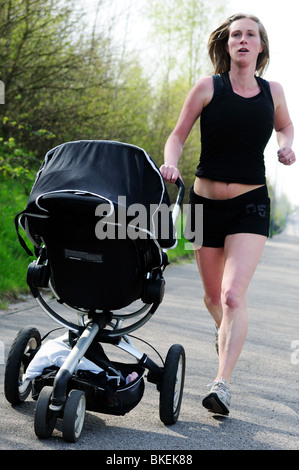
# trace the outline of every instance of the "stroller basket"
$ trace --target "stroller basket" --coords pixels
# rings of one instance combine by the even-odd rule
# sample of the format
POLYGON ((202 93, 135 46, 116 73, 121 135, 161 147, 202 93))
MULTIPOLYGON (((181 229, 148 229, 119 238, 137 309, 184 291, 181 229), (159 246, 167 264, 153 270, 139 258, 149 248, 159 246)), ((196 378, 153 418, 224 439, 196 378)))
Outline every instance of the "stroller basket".
MULTIPOLYGON (((138 372, 138 378, 127 384, 118 385, 112 381, 107 382, 103 374, 95 374, 89 371, 82 370, 73 375, 68 384, 67 393, 74 389, 84 391, 86 396, 86 406, 88 410, 106 414, 118 415, 123 416, 137 406, 143 396, 145 386, 144 383, 144 369, 133 364, 125 364, 113 362, 113 365, 125 376, 133 372, 138 372)), ((37 377, 34 382, 32 396, 34 399, 38 399, 39 394, 44 386, 53 386, 58 368, 53 368, 44 369, 42 376, 37 377)))

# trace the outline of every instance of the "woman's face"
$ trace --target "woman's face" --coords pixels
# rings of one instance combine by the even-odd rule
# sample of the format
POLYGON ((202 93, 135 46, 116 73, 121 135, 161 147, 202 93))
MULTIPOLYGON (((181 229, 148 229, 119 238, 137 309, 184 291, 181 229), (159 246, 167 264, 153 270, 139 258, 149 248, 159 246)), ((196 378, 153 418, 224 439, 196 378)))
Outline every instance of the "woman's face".
POLYGON ((232 61, 234 61, 240 65, 246 65, 252 62, 256 64, 257 58, 260 52, 262 52, 263 48, 261 41, 258 24, 255 21, 248 18, 245 18, 234 21, 230 26, 229 37, 227 45, 227 51, 230 55, 232 61))

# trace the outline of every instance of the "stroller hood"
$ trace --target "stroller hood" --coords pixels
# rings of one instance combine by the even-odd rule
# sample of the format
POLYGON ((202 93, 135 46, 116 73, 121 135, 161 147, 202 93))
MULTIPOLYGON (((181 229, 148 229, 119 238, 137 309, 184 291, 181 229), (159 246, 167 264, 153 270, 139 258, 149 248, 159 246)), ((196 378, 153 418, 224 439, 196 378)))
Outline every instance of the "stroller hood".
MULTIPOLYGON (((45 209, 40 201, 42 197, 49 194, 70 192, 89 194, 100 198, 99 203, 107 202, 112 209, 120 205, 127 209, 137 204, 145 210, 153 218, 161 206, 170 207, 170 200, 161 175, 155 163, 143 149, 133 145, 110 141, 87 141, 83 140, 61 144, 48 152, 38 173, 29 198, 26 213, 38 213, 45 214, 45 209)), ((160 216, 160 223, 167 224, 167 231, 168 237, 159 237, 152 220, 148 229, 158 241, 162 248, 172 248, 176 242, 170 211, 165 211, 166 219, 160 216)))

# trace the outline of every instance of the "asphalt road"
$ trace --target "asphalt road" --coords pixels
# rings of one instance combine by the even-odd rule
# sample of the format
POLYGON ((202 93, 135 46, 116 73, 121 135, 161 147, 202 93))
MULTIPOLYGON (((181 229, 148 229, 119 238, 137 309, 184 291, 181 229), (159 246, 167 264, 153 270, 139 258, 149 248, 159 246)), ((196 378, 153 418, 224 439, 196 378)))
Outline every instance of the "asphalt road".
MULTIPOLYGON (((152 344, 165 357, 170 346, 175 343, 181 343, 186 350, 187 364, 183 401, 179 421, 173 426, 166 426, 159 420, 159 395, 154 385, 147 382, 143 399, 130 413, 122 417, 87 412, 83 431, 79 441, 74 444, 67 444, 62 437, 61 428, 55 429, 52 438, 40 441, 35 435, 33 426, 35 403, 30 397, 20 406, 12 407, 5 399, 3 391, 3 379, 6 359, 11 344, 19 329, 26 325, 38 327, 42 335, 57 325, 44 314, 30 297, 0 312, 0 450, 104 450, 113 456, 115 451, 129 450, 170 451, 178 453, 199 450, 299 450, 299 294, 299 237, 291 230, 268 241, 260 263, 250 286, 248 297, 250 316, 249 334, 234 374, 231 386, 232 400, 230 415, 226 417, 217 417, 202 407, 201 401, 216 372, 217 360, 214 343, 214 326, 211 318, 205 309, 202 298, 203 290, 194 262, 169 266, 166 271, 166 293, 162 303, 150 322, 134 333, 152 344)), ((136 346, 155 360, 156 356, 145 344, 136 342, 136 346)), ((128 355, 113 348, 110 353, 112 359, 120 354, 123 361, 128 363, 128 355)))

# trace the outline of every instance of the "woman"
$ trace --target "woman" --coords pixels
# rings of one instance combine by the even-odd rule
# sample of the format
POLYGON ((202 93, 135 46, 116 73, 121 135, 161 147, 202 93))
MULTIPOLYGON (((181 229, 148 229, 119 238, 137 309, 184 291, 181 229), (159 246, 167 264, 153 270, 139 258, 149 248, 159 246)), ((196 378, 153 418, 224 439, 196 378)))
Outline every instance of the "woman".
POLYGON ((189 94, 184 104, 176 126, 166 142, 164 162, 160 169, 165 181, 174 183, 179 176, 178 163, 185 142, 196 120, 201 116, 201 155, 194 184, 190 191, 190 221, 191 231, 195 228, 194 209, 196 204, 203 204, 203 240, 201 248, 194 245, 195 256, 204 287, 204 301, 219 330, 219 341, 218 346, 219 362, 218 371, 209 393, 203 400, 203 406, 215 413, 228 414, 230 405, 230 380, 247 335, 248 319, 246 300, 247 290, 260 258, 269 232, 270 202, 267 192, 263 154, 274 127, 279 147, 278 158, 283 165, 292 165, 296 158, 292 149, 293 129, 282 87, 277 82, 268 82, 260 77, 268 64, 269 58, 269 48, 267 34, 259 19, 249 15, 239 14, 231 17, 212 33, 209 40, 209 54, 217 75, 202 77, 189 94))

